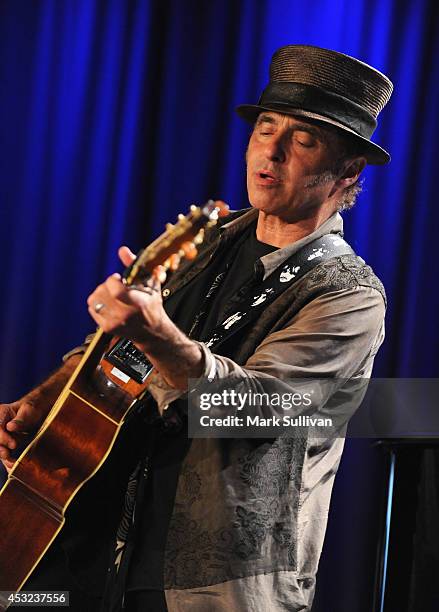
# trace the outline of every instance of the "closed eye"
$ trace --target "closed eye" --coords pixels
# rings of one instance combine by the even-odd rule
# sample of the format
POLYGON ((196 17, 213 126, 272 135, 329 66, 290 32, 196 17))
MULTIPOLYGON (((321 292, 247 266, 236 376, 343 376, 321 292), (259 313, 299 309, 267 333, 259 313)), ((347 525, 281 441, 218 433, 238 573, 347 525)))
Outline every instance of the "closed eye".
POLYGON ((314 136, 313 136, 307 132, 302 131, 298 132, 300 131, 294 133, 294 141, 298 143, 300 145, 304 147, 309 148, 314 147, 317 143, 317 141, 314 136))

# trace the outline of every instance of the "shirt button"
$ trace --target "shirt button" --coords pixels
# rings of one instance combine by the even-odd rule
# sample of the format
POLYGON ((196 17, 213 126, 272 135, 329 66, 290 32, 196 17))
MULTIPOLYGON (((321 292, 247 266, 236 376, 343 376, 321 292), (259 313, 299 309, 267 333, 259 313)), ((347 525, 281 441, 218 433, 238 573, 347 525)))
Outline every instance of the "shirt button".
POLYGON ((164 297, 168 297, 170 294, 170 290, 167 288, 162 291, 162 296, 164 297))

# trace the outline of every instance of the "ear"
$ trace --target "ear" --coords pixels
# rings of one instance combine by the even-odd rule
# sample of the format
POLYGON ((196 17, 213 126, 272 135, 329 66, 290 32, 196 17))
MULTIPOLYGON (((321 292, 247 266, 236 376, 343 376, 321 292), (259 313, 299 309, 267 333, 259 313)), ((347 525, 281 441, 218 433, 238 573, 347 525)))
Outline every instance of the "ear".
POLYGON ((356 182, 367 163, 366 157, 355 157, 355 158, 346 160, 344 164, 341 172, 335 184, 335 188, 343 190, 356 182))

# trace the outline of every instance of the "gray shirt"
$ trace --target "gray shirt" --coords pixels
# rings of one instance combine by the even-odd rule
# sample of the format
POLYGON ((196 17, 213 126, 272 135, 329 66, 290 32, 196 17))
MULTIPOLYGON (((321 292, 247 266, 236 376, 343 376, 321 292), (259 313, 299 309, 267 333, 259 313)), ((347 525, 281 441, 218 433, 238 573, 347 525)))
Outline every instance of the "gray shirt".
MULTIPOLYGON (((360 285, 324 293, 307 304, 279 331, 268 334, 243 366, 229 358, 216 354, 200 342, 205 361, 204 375, 214 380, 231 376, 248 378, 263 384, 265 379, 329 378, 349 382, 339 390, 334 403, 339 405, 345 401, 344 392, 350 397, 347 387, 353 388, 371 375, 374 357, 384 338, 384 322, 385 306, 382 294, 374 287, 360 285)), ((259 612, 310 610, 312 602, 317 569, 325 532, 332 488, 344 445, 344 439, 341 435, 324 444, 308 436, 302 464, 296 467, 300 472, 300 488, 293 493, 299 498, 290 501, 297 509, 297 543, 295 571, 278 571, 268 573, 257 567, 254 575, 196 588, 168 589, 166 593, 169 611, 216 612, 233 610, 259 612)), ((265 278, 304 245, 328 233, 342 233, 343 223, 340 214, 335 214, 314 232, 293 244, 266 255, 261 259, 265 278)), ((160 381, 149 388, 162 410, 182 394, 160 381)), ((222 232, 234 230, 255 219, 258 211, 252 210, 241 217, 223 226, 222 232)), ((217 412, 224 415, 226 408, 220 407, 217 412)), ((328 413, 335 407, 328 401, 328 413)))
MULTIPOLYGON (((230 612, 270 612, 310 610, 315 587, 315 578, 324 538, 333 483, 344 445, 343 437, 335 437, 324 443, 309 435, 302 450, 286 458, 275 444, 265 455, 260 463, 250 463, 241 455, 239 470, 234 464, 225 471, 217 448, 208 441, 192 448, 189 464, 184 466, 176 499, 177 511, 185 517, 183 529, 179 530, 178 515, 171 525, 168 557, 183 577, 167 583, 166 596, 169 612, 230 612), (253 528, 251 522, 266 535, 261 520, 271 520, 267 514, 257 512, 257 501, 273 492, 265 493, 252 474, 253 469, 265 469, 265 479, 285 459, 279 470, 294 470, 290 488, 272 496, 285 508, 281 517, 284 531, 291 523, 294 563, 272 563, 272 559, 282 548, 273 548, 273 538, 265 537, 261 553, 240 565, 237 556, 230 577, 218 571, 218 580, 213 580, 204 572, 203 559, 214 557, 215 541, 221 547, 224 533, 234 534, 228 528, 236 516, 237 507, 230 503, 231 497, 240 498, 239 535, 253 528), (195 574, 184 577, 184 548, 191 548, 197 540, 199 550, 187 558, 199 565, 195 574), (191 535, 189 525, 199 525, 199 531, 191 535), (254 500, 247 498, 251 491, 259 491, 254 500), (246 518, 253 510, 255 514, 249 525, 246 518), (194 498, 194 486, 199 484, 198 493, 194 498), (246 469, 244 486, 241 477, 246 469)), ((345 381, 333 396, 324 398, 328 413, 341 409, 352 387, 370 377, 375 355, 384 338, 384 322, 385 306, 382 294, 373 284, 354 283, 344 288, 326 292, 308 302, 278 330, 266 335, 244 364, 211 351, 204 343, 199 343, 205 362, 204 375, 214 381, 231 376, 251 380, 262 387, 267 380, 292 380, 302 378, 326 378, 345 381)), ((340 214, 335 214, 314 232, 302 239, 261 258, 265 278, 284 263, 298 249, 324 234, 342 232, 343 224, 340 214)), ((165 410, 169 403, 181 396, 181 392, 172 388, 159 378, 149 388, 161 410, 165 410)), ((221 227, 222 233, 238 232, 256 219, 258 213, 253 209, 221 227)), ((183 276, 174 287, 175 291, 186 282, 183 276)), ((227 546, 218 551, 218 556, 227 555, 227 546)), ((223 415, 227 409, 219 406, 218 413, 223 415)))
MULTIPOLYGON (((204 343, 199 343, 205 362, 204 377, 215 377, 272 375, 276 377, 291 378, 322 377, 350 378, 355 373, 361 376, 369 377, 372 369, 373 359, 384 338, 384 322, 385 306, 381 294, 375 288, 359 286, 354 289, 344 289, 325 294, 315 299, 297 313, 284 329, 267 337, 243 367, 229 359, 213 353, 204 343), (362 366, 358 362, 359 354, 364 356, 362 366)), ((287 259, 305 245, 326 234, 343 232, 343 219, 339 213, 335 213, 315 231, 292 244, 264 256, 260 260, 264 268, 263 280, 283 264, 287 259)), ((174 389, 161 380, 157 379, 149 388, 162 412, 169 403, 182 396, 182 392, 174 389)), ((245 215, 223 226, 222 230, 226 232, 241 225, 245 225, 255 219, 257 211, 253 208, 245 215)))

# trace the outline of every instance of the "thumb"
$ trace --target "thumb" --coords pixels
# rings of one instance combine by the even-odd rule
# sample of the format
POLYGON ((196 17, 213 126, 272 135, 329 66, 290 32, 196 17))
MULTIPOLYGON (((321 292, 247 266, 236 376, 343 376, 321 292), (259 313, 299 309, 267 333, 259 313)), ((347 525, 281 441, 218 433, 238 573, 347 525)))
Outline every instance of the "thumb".
POLYGON ((123 246, 119 248, 118 253, 120 259, 124 266, 130 266, 136 258, 136 256, 127 246, 123 246))
POLYGON ((39 422, 38 412, 33 404, 29 402, 23 402, 19 407, 14 418, 6 424, 6 429, 11 432, 19 433, 23 433, 30 429, 33 429, 39 422))

